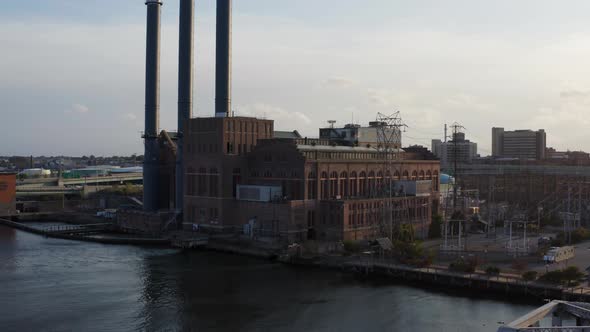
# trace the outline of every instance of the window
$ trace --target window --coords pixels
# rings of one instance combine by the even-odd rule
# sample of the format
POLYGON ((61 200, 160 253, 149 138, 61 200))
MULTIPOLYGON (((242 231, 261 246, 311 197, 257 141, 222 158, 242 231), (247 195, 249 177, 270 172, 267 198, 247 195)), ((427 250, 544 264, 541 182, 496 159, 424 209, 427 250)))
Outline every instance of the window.
POLYGON ((218 195, 218 180, 219 176, 218 172, 216 168, 212 168, 210 169, 209 180, 209 196, 212 197, 217 197, 218 195))

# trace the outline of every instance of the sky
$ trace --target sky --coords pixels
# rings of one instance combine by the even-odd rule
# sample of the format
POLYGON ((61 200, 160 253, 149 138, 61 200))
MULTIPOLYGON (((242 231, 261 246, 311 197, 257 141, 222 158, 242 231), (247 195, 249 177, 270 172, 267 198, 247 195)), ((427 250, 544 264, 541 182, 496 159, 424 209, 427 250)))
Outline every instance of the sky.
MULTIPOLYGON (((233 83, 232 108, 236 114, 274 119, 277 130, 297 130, 305 136, 318 136, 318 128, 335 119, 340 126, 351 122, 365 124, 375 119, 378 113, 389 114, 399 111, 407 129, 404 135, 404 145, 419 144, 429 147, 432 138, 443 138, 443 124, 459 123, 464 126, 467 138, 478 143, 480 155, 491 154, 491 128, 547 130, 547 145, 562 150, 590 150, 590 64, 590 24, 587 19, 590 3, 586 0, 555 1, 551 0, 445 0, 306 0, 288 1, 266 0, 233 0, 233 83)), ((21 0, 0 2, 0 155, 126 155, 143 153, 141 134, 144 118, 145 0, 21 0)), ((214 112, 215 0, 196 0, 194 117, 212 116, 214 112)), ((164 0, 162 11, 161 129, 175 130, 177 106, 178 0, 164 0)))

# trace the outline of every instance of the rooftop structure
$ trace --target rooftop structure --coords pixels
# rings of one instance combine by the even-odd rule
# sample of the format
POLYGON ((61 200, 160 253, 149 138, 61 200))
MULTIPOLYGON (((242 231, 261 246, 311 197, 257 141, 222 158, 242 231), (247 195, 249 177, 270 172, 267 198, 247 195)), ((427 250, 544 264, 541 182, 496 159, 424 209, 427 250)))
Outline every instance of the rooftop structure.
MULTIPOLYGON (((385 124, 380 121, 371 121, 368 126, 362 126, 358 124, 347 124, 343 127, 340 128, 331 126, 326 128, 320 128, 319 137, 322 139, 333 141, 343 145, 356 146, 371 146, 376 147, 378 143, 380 132, 385 124)), ((402 144, 400 128, 386 128, 387 131, 386 135, 394 137, 396 138, 391 143, 394 148, 401 148, 402 144)))

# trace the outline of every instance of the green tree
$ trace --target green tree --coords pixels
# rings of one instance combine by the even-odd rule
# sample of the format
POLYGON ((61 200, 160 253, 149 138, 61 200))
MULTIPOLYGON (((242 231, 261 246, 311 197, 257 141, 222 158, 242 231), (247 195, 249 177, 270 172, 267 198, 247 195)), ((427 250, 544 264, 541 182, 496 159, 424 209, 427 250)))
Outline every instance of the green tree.
POLYGON ((496 276, 500 274, 500 269, 496 266, 488 266, 485 270, 486 274, 489 276, 496 276))
POLYGON ((441 228, 443 223, 443 219, 441 215, 437 214, 432 217, 432 221, 429 227, 428 236, 431 239, 436 239, 441 237, 441 228))
POLYGON ((562 271, 562 280, 569 286, 573 286, 579 284, 579 280, 585 276, 585 274, 579 270, 579 268, 575 266, 570 266, 568 267, 562 271))
POLYGON ((527 271, 522 274, 522 279, 528 282, 529 282, 533 281, 537 279, 537 271, 534 271, 530 270, 532 271, 527 271))

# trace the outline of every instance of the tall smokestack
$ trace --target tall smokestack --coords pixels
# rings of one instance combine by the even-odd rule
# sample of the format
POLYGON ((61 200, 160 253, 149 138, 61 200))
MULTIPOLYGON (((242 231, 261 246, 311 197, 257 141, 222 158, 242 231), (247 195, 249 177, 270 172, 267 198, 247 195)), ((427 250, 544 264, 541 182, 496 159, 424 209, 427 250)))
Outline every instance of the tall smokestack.
POLYGON ((178 128, 176 166, 176 180, 175 205, 177 212, 181 213, 183 209, 184 187, 184 168, 183 153, 184 137, 183 132, 186 122, 191 118, 192 112, 193 86, 193 66, 194 36, 194 0, 180 0, 179 29, 179 58, 178 81, 178 128))
POLYGON ((160 48, 160 17, 162 2, 161 0, 146 0, 147 12, 146 57, 145 98, 145 123, 144 142, 145 146, 143 175, 144 191, 143 197, 144 205, 144 210, 152 212, 159 210, 158 197, 158 184, 159 150, 157 138, 159 123, 159 80, 160 48))
POLYGON ((216 83, 215 114, 216 117, 224 117, 229 115, 231 108, 231 22, 232 0, 217 0, 216 42, 216 83))

